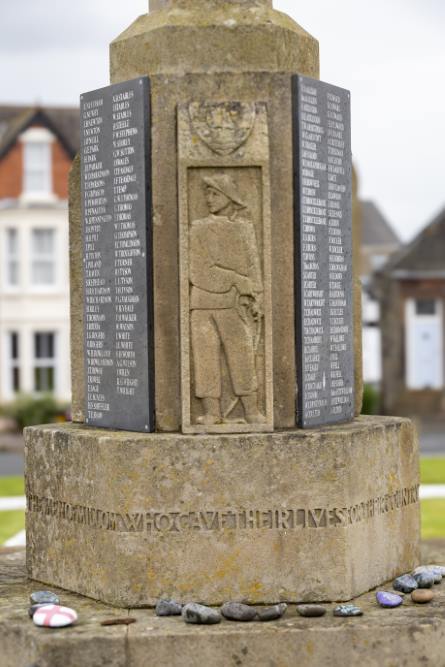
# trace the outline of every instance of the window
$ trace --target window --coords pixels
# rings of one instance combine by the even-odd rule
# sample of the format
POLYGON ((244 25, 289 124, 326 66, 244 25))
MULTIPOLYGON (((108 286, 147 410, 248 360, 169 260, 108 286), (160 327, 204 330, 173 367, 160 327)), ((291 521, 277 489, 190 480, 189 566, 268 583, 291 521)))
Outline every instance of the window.
POLYGON ((13 393, 16 393, 20 391, 20 367, 19 363, 20 359, 19 340, 19 334, 16 332, 9 332, 9 355, 10 377, 10 386, 13 393))
POLYGON ((432 316, 436 315, 436 301, 432 299, 416 299, 416 314, 422 316, 432 316))
POLYGON ((18 230, 16 229, 10 228, 6 230, 6 259, 5 263, 6 273, 6 284, 11 287, 17 287, 19 284, 19 243, 18 230))
POLYGON ((371 255, 371 266, 374 271, 376 271, 382 268, 386 262, 387 260, 387 255, 375 254, 376 255, 371 255))
POLYGON ((55 334, 51 332, 36 332, 34 335, 34 391, 39 392, 53 392, 55 388, 55 334))
POLYGON ((47 142, 37 141, 27 141, 24 145, 24 191, 28 194, 47 194, 51 192, 51 144, 47 142))
POLYGON ((33 229, 31 237, 31 279, 33 285, 42 286, 54 285, 55 281, 55 231, 52 229, 33 229))

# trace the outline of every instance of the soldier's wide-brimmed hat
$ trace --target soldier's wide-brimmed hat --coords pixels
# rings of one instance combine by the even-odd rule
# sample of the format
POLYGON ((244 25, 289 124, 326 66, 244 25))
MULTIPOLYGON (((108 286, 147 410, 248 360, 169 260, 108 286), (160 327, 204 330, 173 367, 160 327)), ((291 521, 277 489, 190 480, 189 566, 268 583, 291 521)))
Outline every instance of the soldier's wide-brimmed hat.
POLYGON ((217 174, 211 177, 204 177, 203 180, 206 186, 210 187, 220 192, 230 199, 234 203, 241 208, 246 208, 247 206, 240 196, 237 186, 233 179, 229 176, 225 174, 217 174))

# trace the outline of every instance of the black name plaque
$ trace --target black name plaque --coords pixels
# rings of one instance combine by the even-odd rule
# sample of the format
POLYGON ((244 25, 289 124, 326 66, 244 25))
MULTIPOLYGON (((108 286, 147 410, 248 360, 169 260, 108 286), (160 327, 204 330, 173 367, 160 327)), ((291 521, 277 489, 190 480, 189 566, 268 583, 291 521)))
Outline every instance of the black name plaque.
POLYGON ((150 85, 147 76, 86 93, 81 96, 81 169, 83 240, 85 379, 85 416, 87 425, 145 432, 154 431, 154 402, 152 248, 150 124, 150 85))
POLYGON ((350 93, 343 89, 315 80, 300 76, 293 76, 293 87, 295 242, 296 354, 298 391, 297 412, 299 425, 304 428, 349 421, 354 418, 354 348, 353 325, 352 228, 352 168, 350 114, 350 93))

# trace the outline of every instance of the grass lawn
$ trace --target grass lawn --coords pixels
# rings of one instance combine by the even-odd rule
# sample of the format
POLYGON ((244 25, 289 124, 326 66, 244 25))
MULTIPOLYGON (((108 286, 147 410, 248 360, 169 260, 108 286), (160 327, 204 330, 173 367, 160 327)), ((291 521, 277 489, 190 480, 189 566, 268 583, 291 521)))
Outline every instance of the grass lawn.
POLYGON ((21 510, 16 510, 12 511, 4 511, 0 512, 0 545, 24 529, 25 525, 25 513, 21 510))
MULTIPOLYGON (((14 510, 12 511, 0 511, 0 545, 25 528, 25 513, 21 510, 14 510)), ((16 477, 0 477, 0 497, 24 496, 24 481, 23 477, 18 476, 16 477)))
POLYGON ((421 480, 422 484, 445 484, 445 458, 421 458, 421 480))
POLYGON ((24 487, 24 478, 20 476, 15 477, 0 477, 0 497, 22 496, 25 494, 24 487))
POLYGON ((421 500, 422 532, 422 539, 443 538, 445 537, 445 499, 421 500))

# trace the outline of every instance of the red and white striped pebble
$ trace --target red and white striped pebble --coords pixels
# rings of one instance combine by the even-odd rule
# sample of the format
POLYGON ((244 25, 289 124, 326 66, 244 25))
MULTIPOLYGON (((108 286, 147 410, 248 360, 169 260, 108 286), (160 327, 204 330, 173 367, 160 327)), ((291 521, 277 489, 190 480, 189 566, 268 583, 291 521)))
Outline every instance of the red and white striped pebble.
POLYGON ((45 605, 36 611, 33 616, 33 620, 34 624, 40 627, 56 628, 60 628, 72 625, 77 621, 78 617, 76 612, 70 608, 57 605, 45 605))

